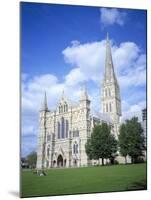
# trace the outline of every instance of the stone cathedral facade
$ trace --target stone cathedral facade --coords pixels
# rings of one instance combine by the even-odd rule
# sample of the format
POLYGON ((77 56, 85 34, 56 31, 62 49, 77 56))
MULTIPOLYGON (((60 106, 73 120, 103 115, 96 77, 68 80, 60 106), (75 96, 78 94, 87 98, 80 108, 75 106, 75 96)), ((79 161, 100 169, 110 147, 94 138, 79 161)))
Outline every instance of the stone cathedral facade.
MULTIPOLYGON (((66 167, 75 167, 86 166, 94 164, 94 161, 88 160, 85 150, 85 145, 87 141, 91 134, 93 128, 96 123, 101 123, 104 119, 97 118, 91 115, 90 104, 91 103, 88 96, 86 88, 81 92, 81 95, 79 101, 76 105, 69 101, 63 93, 61 98, 56 107, 56 110, 50 112, 47 106, 47 99, 45 94, 43 105, 40 111, 40 127, 38 140, 37 159, 37 169, 45 168, 66 167)), ((114 70, 111 50, 109 38, 107 35, 106 46, 105 71, 101 89, 101 101, 102 113, 110 119, 107 123, 110 123, 112 127, 112 132, 115 136, 117 138, 119 130, 121 111, 120 89, 118 83, 114 70)), ((117 158, 119 162, 123 162, 122 156, 117 158)))

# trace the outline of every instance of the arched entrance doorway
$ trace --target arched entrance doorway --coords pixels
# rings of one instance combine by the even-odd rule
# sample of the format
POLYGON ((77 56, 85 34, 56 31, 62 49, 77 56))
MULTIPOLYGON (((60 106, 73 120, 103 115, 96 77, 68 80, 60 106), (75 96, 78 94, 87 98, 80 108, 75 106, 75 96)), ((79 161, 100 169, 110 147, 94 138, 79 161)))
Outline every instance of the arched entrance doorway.
POLYGON ((59 155, 57 159, 57 166, 59 167, 63 167, 63 159, 62 155, 59 155))

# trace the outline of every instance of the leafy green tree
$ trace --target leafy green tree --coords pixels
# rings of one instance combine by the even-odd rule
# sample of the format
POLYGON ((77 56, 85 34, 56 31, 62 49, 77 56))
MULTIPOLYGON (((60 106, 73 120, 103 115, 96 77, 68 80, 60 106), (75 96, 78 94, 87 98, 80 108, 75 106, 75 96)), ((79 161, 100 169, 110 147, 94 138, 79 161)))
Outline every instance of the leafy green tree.
POLYGON ((28 163, 31 168, 35 168, 36 166, 37 157, 37 153, 34 151, 32 152, 28 155, 26 159, 28 163))
POLYGON ((116 152, 117 152, 117 142, 114 136, 114 135, 111 134, 111 130, 110 126, 105 123, 103 123, 100 125, 95 126, 91 135, 90 139, 88 139, 88 140, 85 147, 86 148, 86 152, 89 158, 90 159, 94 159, 98 160, 100 157, 102 160, 102 165, 104 165, 104 159, 110 158, 108 159, 110 159, 114 157, 116 152))
POLYGON ((145 148, 144 141, 144 137, 143 130, 141 126, 141 123, 138 122, 138 118, 136 117, 131 118, 133 119, 128 120, 123 124, 121 125, 120 130, 119 141, 120 151, 123 156, 129 155, 131 158, 132 163, 133 163, 137 162, 138 158, 143 155, 143 151, 145 148))
POLYGON ((93 159, 93 150, 91 142, 91 141, 90 137, 87 141, 86 145, 85 146, 86 152, 88 156, 88 157, 90 160, 93 159))
POLYGON ((24 162, 28 162, 27 161, 25 157, 21 157, 21 162, 26 163, 24 162))
POLYGON ((127 163, 127 159, 126 158, 128 154, 129 150, 128 152, 128 136, 126 128, 126 124, 122 124, 120 127, 120 133, 118 138, 119 140, 118 139, 120 150, 121 155, 125 157, 125 163, 127 163))

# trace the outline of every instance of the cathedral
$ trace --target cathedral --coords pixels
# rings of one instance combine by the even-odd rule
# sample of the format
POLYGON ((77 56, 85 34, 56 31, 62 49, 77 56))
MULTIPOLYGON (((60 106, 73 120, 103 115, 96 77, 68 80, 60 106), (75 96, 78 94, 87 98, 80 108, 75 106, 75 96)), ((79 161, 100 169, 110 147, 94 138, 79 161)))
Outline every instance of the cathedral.
MULTIPOLYGON (((76 105, 69 101, 63 93, 54 111, 49 111, 47 104, 47 98, 45 92, 44 101, 42 107, 40 111, 40 127, 38 139, 37 160, 37 169, 47 168, 66 167, 82 167, 95 164, 96 162, 88 159, 85 149, 85 145, 87 141, 91 134, 93 128, 95 124, 99 124, 104 120, 100 118, 91 115, 90 105, 91 103, 86 88, 81 92, 81 95, 79 101, 76 105)), ((109 37, 107 34, 106 44, 106 48, 105 69, 104 76, 101 89, 101 98, 100 96, 102 112, 103 116, 108 116, 109 120, 105 121, 110 124, 112 128, 112 135, 113 133, 117 139, 118 136, 121 113, 121 107, 120 90, 119 86, 114 70, 112 55, 109 37)), ((124 159, 120 156, 116 157, 121 164, 124 159)))

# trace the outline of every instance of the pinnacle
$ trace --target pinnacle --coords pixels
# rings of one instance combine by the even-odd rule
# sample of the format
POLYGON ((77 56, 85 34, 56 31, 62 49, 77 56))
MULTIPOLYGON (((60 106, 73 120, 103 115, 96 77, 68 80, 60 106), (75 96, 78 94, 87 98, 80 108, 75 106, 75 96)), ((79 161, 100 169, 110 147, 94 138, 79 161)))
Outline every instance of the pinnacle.
POLYGON ((43 111, 47 111, 48 109, 47 103, 47 99, 46 90, 44 93, 44 99, 41 110, 43 111))

